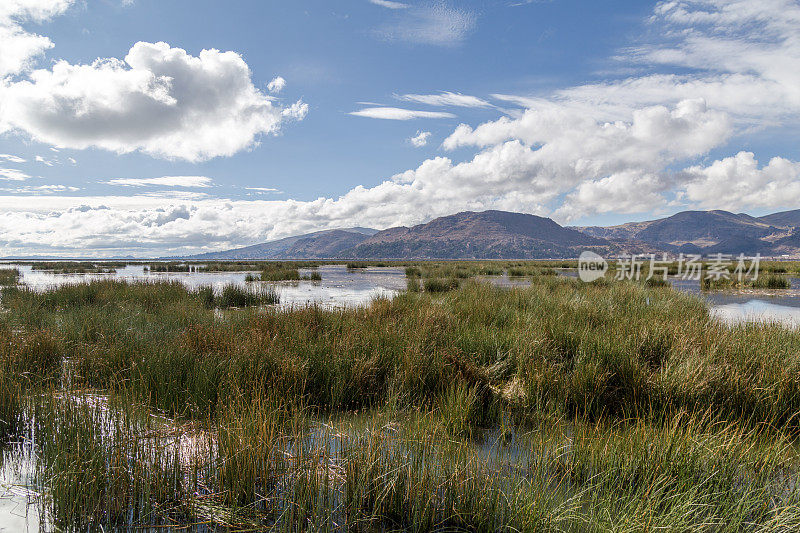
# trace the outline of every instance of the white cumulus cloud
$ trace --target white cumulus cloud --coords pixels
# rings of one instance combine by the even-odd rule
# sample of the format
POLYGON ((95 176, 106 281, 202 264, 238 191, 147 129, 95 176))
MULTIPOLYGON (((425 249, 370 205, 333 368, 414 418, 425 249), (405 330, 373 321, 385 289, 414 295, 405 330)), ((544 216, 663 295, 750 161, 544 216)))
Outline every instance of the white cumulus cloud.
POLYGON ((279 93, 285 88, 286 84, 286 80, 282 77, 278 76, 270 81, 267 86, 268 91, 272 93, 279 93))
POLYGON ((42 23, 66 11, 74 0, 3 0, 0 5, 0 79, 9 75, 15 75, 28 69, 36 58, 54 46, 53 42, 47 37, 32 33, 24 29, 22 25, 27 22, 33 22, 42 23))
POLYGON ((431 136, 431 132, 425 131, 417 131, 416 135, 410 138, 409 141, 413 146, 418 147, 422 147, 426 146, 431 136))
POLYGON ((97 147, 121 153, 139 150, 154 156, 199 161, 221 156, 229 156, 255 145, 261 135, 277 132, 285 120, 301 120, 308 108, 302 103, 283 109, 254 87, 249 68, 239 54, 212 49, 201 51, 197 57, 163 42, 155 43, 139 42, 132 47, 124 60, 104 59, 85 65, 75 65, 60 60, 49 70, 34 70, 28 79, 0 84, 0 126, 26 133, 36 140, 58 146, 79 149, 97 147))
POLYGON ((800 164, 781 157, 774 157, 765 166, 760 167, 753 153, 743 151, 733 156, 718 160, 707 166, 696 165, 685 169, 682 174, 683 184, 680 197, 704 208, 735 210, 756 207, 769 208, 800 205, 800 164))

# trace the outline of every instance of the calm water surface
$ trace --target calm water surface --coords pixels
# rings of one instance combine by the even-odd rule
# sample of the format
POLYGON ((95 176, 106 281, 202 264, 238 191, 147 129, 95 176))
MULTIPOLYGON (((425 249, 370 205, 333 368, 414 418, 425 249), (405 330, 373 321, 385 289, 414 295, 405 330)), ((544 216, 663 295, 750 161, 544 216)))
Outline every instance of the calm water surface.
POLYGON ((800 278, 790 276, 791 288, 784 290, 762 291, 727 291, 701 292, 699 282, 674 278, 669 280, 675 289, 700 296, 708 301, 711 315, 724 322, 731 325, 752 322, 772 322, 779 323, 792 327, 800 327, 800 278))
MULTIPOLYGON (((728 324, 733 325, 751 322, 772 322, 779 323, 792 327, 800 327, 800 278, 789 276, 792 288, 784 290, 764 291, 728 291, 704 292, 700 290, 699 282, 695 280, 685 280, 671 276, 669 280, 674 289, 699 296, 708 302, 711 315, 728 324)), ((577 277, 577 270, 563 270, 560 274, 571 277, 577 277)))
MULTIPOLYGON (((34 270, 28 265, 8 265, 19 269, 22 283, 37 290, 44 290, 66 284, 83 283, 91 280, 106 279, 120 279, 136 281, 179 281, 192 290, 208 285, 218 291, 227 284, 234 284, 243 286, 267 283, 275 287, 280 296, 280 307, 302 306, 313 303, 332 308, 363 305, 378 297, 392 297, 407 286, 404 268, 390 267, 377 267, 349 270, 343 265, 328 265, 315 269, 322 275, 322 280, 317 282, 304 281, 294 282, 244 282, 248 272, 195 272, 165 273, 145 272, 143 265, 131 265, 118 269, 115 274, 55 274, 51 272, 34 270)), ((300 269, 301 275, 306 275, 314 270, 300 269)))

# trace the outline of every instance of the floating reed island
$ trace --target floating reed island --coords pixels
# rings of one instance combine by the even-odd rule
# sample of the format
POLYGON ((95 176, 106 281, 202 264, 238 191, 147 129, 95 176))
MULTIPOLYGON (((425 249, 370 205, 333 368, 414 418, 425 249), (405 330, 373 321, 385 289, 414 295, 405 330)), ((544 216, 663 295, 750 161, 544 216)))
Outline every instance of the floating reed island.
POLYGON ((531 286, 501 289, 473 278, 498 266, 421 264, 409 266, 410 291, 357 308, 330 310, 315 306, 281 309, 271 305, 278 296, 255 283, 239 289, 190 291, 176 282, 128 283, 108 279, 37 292, 12 283, 3 289, 0 322, 0 472, 15 472, 35 497, 32 502, 45 529, 67 531, 108 530, 287 531, 792 531, 800 528, 797 437, 800 432, 800 332, 774 324, 724 325, 712 319, 704 301, 663 286, 602 280, 589 285, 550 272, 555 265, 517 266, 531 286))

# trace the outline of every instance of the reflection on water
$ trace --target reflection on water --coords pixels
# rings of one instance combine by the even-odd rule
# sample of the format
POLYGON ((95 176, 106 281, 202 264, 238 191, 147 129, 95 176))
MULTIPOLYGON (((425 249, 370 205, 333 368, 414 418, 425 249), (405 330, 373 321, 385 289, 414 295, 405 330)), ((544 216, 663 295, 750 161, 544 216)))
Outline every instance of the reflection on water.
MULTIPOLYGON (((286 282, 275 284, 281 298, 280 303, 281 307, 301 306, 311 301, 328 307, 342 307, 362 305, 378 297, 391 297, 406 288, 405 268, 389 267, 378 267, 348 270, 344 265, 327 265, 316 269, 322 276, 322 282, 286 282)), ((301 275, 310 274, 311 270, 301 270, 301 275)))
POLYGON ((32 477, 33 473, 32 460, 29 447, 18 444, 18 450, 14 451, 8 448, 0 450, 0 506, 0 532, 37 532, 43 530, 39 515, 39 509, 36 503, 40 495, 34 490, 32 477))
POLYGON ((800 325, 800 290, 800 279, 790 276, 791 288, 787 290, 771 291, 761 291, 756 294, 750 291, 720 291, 704 292, 700 290, 699 282, 695 280, 684 280, 677 278, 673 278, 669 281, 675 289, 700 296, 708 302, 711 315, 727 324, 732 325, 753 322, 770 322, 779 323, 793 327, 800 325))
POLYGON ((767 301, 756 299, 752 299, 744 303, 732 303, 712 306, 710 310, 712 315, 725 323, 733 325, 748 322, 766 322, 779 323, 793 327, 800 325, 800 306, 791 306, 776 304, 767 301))
MULTIPOLYGON (((322 275, 322 281, 278 282, 254 282, 267 283, 275 287, 280 296, 280 307, 294 307, 314 303, 327 307, 344 307, 362 305, 377 297, 390 297, 406 287, 404 268, 388 267, 377 267, 349 270, 343 265, 325 265, 316 270, 322 275)), ((226 285, 233 284, 246 286, 245 278, 249 272, 193 272, 161 273, 144 271, 144 265, 129 265, 112 274, 55 274, 51 272, 34 270, 30 265, 7 265, 20 269, 20 282, 38 291, 63 285, 103 279, 120 279, 134 281, 179 281, 191 290, 210 285, 218 292, 226 285)), ((300 269, 301 275, 308 275, 312 270, 300 269)))
MULTIPOLYGON (((784 290, 762 291, 717 291, 707 292, 701 291, 699 281, 695 280, 687 280, 676 277, 670 277, 669 282, 674 289, 699 296, 708 302, 711 315, 729 325, 734 325, 752 322, 769 322, 778 323, 793 327, 800 326, 800 278, 789 276, 791 288, 784 290)), ((560 275, 577 278, 577 270, 559 270, 560 275)))

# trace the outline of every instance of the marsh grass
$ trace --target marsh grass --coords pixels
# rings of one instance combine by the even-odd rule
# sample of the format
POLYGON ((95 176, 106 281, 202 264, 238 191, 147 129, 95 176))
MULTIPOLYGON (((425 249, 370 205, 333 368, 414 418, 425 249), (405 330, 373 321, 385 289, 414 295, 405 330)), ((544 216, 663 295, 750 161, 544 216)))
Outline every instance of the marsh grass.
POLYGON ((775 289, 787 289, 791 288, 791 283, 787 277, 783 275, 769 273, 771 274, 761 275, 754 281, 749 284, 754 288, 775 289))
MULTIPOLYGON (((300 391, 316 405, 340 408, 384 401, 394 395, 411 400, 434 399, 455 374, 472 386, 485 377, 497 390, 516 388, 520 401, 548 404, 599 414, 673 405, 708 405, 788 419, 800 406, 787 372, 800 367, 794 351, 800 344, 798 336, 777 326, 724 327, 711 320, 702 302, 690 296, 631 283, 583 284, 562 277, 542 276, 530 288, 506 290, 472 282, 441 281, 448 290, 440 296, 434 280, 423 279, 424 293, 410 293, 360 309, 328 311, 313 307, 285 311, 233 312, 221 323, 210 309, 211 292, 192 293, 177 283, 125 283, 109 280, 67 286, 41 293, 18 287, 4 288, 3 303, 9 313, 2 319, 21 333, 5 335, 15 362, 29 376, 58 372, 61 357, 72 357, 85 376, 107 376, 91 384, 105 388, 116 383, 109 376, 118 376, 129 387, 166 387, 185 394, 196 387, 198 397, 211 397, 230 380, 246 389, 253 383, 263 388, 267 375, 272 388, 286 394, 300 391), (175 380, 185 373, 192 385, 175 380)), ((235 287, 215 298, 215 307, 262 305, 274 297, 235 287)))
POLYGON ((244 308, 220 310, 213 289, 190 292, 178 283, 129 283, 107 280, 37 292, 21 287, 3 288, 0 330, 0 416, 8 435, 26 434, 40 457, 37 478, 54 521, 65 530, 79 531, 137 524, 153 525, 206 523, 241 529, 440 530, 496 531, 793 530, 800 524, 796 440, 800 407, 800 332, 773 325, 724 326, 711 319, 702 300, 661 287, 629 282, 586 284, 553 275, 531 276, 531 287, 503 289, 457 277, 443 279, 449 290, 430 291, 422 269, 408 278, 426 290, 411 291, 358 308, 329 310, 313 306, 285 310, 244 308), (78 399, 70 390, 86 387, 102 391, 108 400, 78 399))
POLYGON ((712 291, 731 290, 739 287, 739 283, 733 280, 734 279, 724 277, 718 278, 714 278, 703 276, 700 281, 700 289, 706 291, 712 291))
POLYGON ((50 395, 37 408, 36 444, 42 453, 39 475, 55 523, 68 530, 118 526, 205 522, 243 529, 308 529, 469 530, 640 531, 644 529, 696 529, 700 523, 715 530, 792 529, 800 518, 793 477, 798 457, 791 440, 764 427, 751 429, 735 420, 720 421, 706 412, 678 412, 664 419, 643 418, 606 424, 588 423, 547 414, 505 437, 491 433, 459 435, 452 428, 465 414, 462 401, 476 398, 469 390, 450 390, 460 407, 453 411, 372 411, 364 417, 332 419, 312 425, 303 412, 262 397, 254 402, 233 401, 211 422, 191 428, 158 422, 119 401, 98 402, 50 395))
POLYGON ((800 272, 800 262, 796 261, 761 261, 759 267, 760 272, 779 274, 796 273, 800 272))
POLYGON ((45 506, 51 512, 54 523, 67 530, 83 530, 143 523, 157 524, 167 518, 180 519, 187 514, 185 506, 189 499, 183 484, 184 470, 180 462, 180 447, 166 445, 169 436, 160 436, 148 415, 137 412, 134 407, 117 405, 112 416, 103 398, 79 395, 65 397, 53 391, 37 398, 34 404, 30 436, 40 454, 36 476, 40 485, 46 489, 45 506))
POLYGON ((17 434, 22 421, 22 416, 23 388, 13 370, 4 357, 4 361, 0 361, 0 449, 4 445, 9 438, 17 434))
POLYGON ((645 285, 649 287, 670 287, 671 283, 667 280, 662 277, 654 276, 652 277, 647 277, 644 282, 645 285))
POLYGON ((36 262, 30 263, 32 270, 47 271, 58 274, 104 274, 115 273, 117 269, 125 267, 128 263, 120 262, 98 262, 60 261, 50 261, 46 262, 36 262))
POLYGON ((705 276, 701 279, 700 286, 702 290, 709 291, 734 290, 746 288, 765 289, 774 290, 791 288, 791 281, 784 275, 772 273, 760 274, 755 280, 749 279, 744 279, 740 280, 734 277, 722 278, 710 278, 705 276))
POLYGON ((299 281, 301 278, 299 270, 292 268, 280 268, 276 269, 264 270, 261 274, 261 281, 299 281))
POLYGON ((406 277, 411 278, 417 278, 422 277, 422 270, 418 267, 414 266, 410 266, 412 267, 406 267, 405 269, 405 273, 406 277))
POLYGON ((450 278, 424 278, 422 286, 425 292, 432 293, 439 293, 446 292, 457 289, 460 285, 460 278, 452 277, 450 278))
POLYGON ((233 284, 228 284, 223 287, 219 296, 215 299, 214 304, 217 307, 228 308, 235 307, 239 308, 250 307, 265 305, 271 305, 279 303, 280 299, 274 288, 262 286, 256 287, 243 287, 233 284))
POLYGON ((322 276, 320 272, 316 270, 312 270, 311 272, 302 276, 301 279, 305 281, 322 281, 322 276))
POLYGON ((554 276, 558 274, 558 268, 576 268, 577 263, 568 261, 459 261, 457 262, 419 262, 406 266, 405 273, 408 278, 453 278, 463 280, 488 276, 501 276, 506 273, 509 277, 554 276))
POLYGON ((14 285, 18 283, 20 274, 18 269, 14 268, 0 268, 0 286, 14 285))

